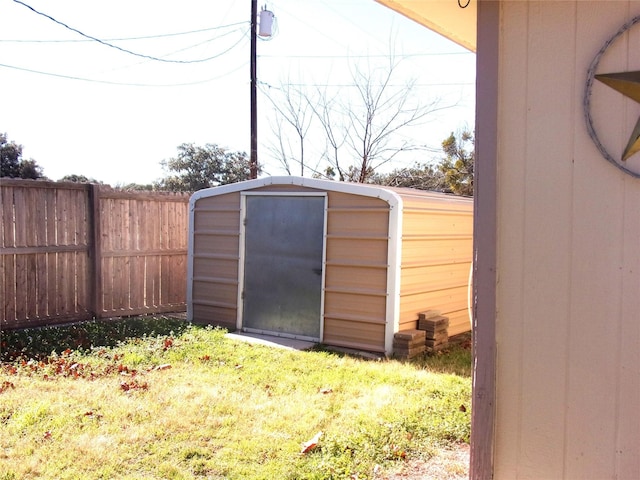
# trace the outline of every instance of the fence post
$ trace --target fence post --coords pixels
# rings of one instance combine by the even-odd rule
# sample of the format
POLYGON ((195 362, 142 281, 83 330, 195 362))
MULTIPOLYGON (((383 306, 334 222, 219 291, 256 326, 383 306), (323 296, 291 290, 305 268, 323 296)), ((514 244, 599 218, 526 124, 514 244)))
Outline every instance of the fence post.
POLYGON ((90 239, 90 271, 91 312, 94 318, 100 318, 103 310, 102 299, 102 256, 100 206, 100 186, 97 184, 89 184, 89 226, 88 224, 90 239))

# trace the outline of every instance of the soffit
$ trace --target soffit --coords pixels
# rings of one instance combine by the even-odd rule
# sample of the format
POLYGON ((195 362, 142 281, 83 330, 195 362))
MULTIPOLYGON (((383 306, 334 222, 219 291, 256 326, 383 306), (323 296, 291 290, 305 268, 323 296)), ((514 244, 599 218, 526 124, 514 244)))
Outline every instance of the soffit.
POLYGON ((456 43, 474 52, 476 51, 476 34, 477 0, 375 0, 379 3, 399 13, 436 32, 456 43))

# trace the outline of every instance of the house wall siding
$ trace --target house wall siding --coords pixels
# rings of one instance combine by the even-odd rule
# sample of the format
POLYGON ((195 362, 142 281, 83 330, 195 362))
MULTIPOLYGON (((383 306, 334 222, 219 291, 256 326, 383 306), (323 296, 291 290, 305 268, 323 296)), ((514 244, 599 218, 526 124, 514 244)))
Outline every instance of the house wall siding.
MULTIPOLYGON (((496 341, 497 345, 495 479, 573 478, 577 479, 640 478, 640 409, 640 242, 640 181, 619 171, 603 159, 589 138, 585 125, 582 101, 588 67, 604 43, 629 19, 640 14, 640 2, 636 1, 568 2, 501 2, 500 15, 497 228, 498 241, 496 341)), ((640 109, 614 94, 610 101, 593 104, 599 117, 607 120, 596 126, 610 142, 625 145, 640 109)), ((640 26, 607 52, 598 73, 640 69, 640 26)), ((594 93, 602 94, 601 85, 594 85, 594 93)))

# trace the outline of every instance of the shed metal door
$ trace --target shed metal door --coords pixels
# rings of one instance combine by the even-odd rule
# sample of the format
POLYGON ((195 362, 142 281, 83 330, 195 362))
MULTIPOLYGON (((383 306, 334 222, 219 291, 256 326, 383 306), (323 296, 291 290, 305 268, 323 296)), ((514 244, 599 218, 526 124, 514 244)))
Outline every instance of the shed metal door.
POLYGON ((322 275, 325 196, 306 196, 248 195, 246 199, 243 308, 243 329, 315 340, 320 340, 321 327, 322 275))

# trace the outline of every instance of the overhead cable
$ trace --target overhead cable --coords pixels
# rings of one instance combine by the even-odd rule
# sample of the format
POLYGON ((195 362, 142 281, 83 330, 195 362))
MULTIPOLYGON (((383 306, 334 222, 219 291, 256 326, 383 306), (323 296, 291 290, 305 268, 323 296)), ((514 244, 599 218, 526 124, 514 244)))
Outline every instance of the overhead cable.
POLYGON ((74 76, 41 71, 10 65, 0 63, 0 67, 36 74, 71 80, 81 81, 93 83, 122 86, 145 87, 177 87, 201 84, 209 82, 223 78, 245 67, 247 62, 244 63, 224 74, 214 77, 202 80, 182 83, 166 84, 152 84, 125 82, 120 82, 104 80, 86 78, 74 76))
MULTIPOLYGON (((183 32, 180 32, 161 34, 133 37, 112 38, 102 39, 102 40, 107 42, 120 41, 128 41, 153 39, 187 35, 206 32, 216 30, 233 27, 248 23, 245 21, 244 21, 231 24, 183 32)), ((60 39, 50 40, 18 39, 0 39, 0 42, 21 43, 74 43, 94 41, 93 38, 87 38, 83 39, 60 39)))
POLYGON ((100 39, 84 33, 44 13, 39 11, 20 0, 13 0, 14 2, 24 6, 35 13, 44 17, 62 26, 67 29, 76 33, 86 38, 97 42, 108 47, 121 51, 125 53, 139 57, 161 62, 170 63, 186 64, 206 62, 215 58, 220 55, 200 59, 188 60, 176 60, 157 57, 139 53, 123 48, 100 39))

